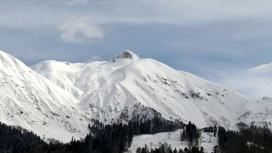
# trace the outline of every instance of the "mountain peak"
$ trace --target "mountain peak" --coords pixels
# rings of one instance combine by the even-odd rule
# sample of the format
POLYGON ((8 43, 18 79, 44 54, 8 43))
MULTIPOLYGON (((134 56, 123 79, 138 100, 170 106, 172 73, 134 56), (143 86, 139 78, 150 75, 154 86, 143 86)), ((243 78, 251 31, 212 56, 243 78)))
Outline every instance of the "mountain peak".
POLYGON ((3 68, 6 68, 15 70, 22 69, 26 70, 27 68, 28 67, 24 65, 26 64, 24 64, 19 60, 11 55, 5 52, 0 50, 0 60, 1 70, 3 70, 3 68))
POLYGON ((1 50, 0 51, 0 55, 1 59, 14 59, 14 57, 13 57, 7 53, 1 50))
POLYGON ((125 51, 118 55, 113 59, 113 62, 115 62, 122 59, 130 59, 134 61, 139 59, 138 55, 137 55, 133 52, 129 50, 125 50, 125 51))

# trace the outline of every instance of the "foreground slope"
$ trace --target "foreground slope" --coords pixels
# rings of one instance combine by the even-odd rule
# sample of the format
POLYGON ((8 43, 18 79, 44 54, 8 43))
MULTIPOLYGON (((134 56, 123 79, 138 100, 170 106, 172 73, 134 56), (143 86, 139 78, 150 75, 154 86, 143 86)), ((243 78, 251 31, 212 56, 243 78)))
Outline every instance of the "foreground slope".
MULTIPOLYGON (((153 149, 158 148, 163 144, 167 144, 169 147, 170 145, 173 150, 175 149, 180 150, 178 149, 183 149, 188 148, 189 144, 187 141, 181 141, 181 137, 180 136, 183 130, 175 130, 177 131, 158 133, 153 135, 147 134, 146 135, 134 136, 133 141, 131 147, 127 150, 129 150, 128 153, 136 153, 138 147, 143 148, 144 148, 146 145, 149 150, 153 149)), ((203 147, 205 153, 212 153, 213 151, 213 147, 217 145, 218 145, 218 138, 213 136, 213 133, 211 133, 201 132, 201 135, 199 141, 199 146, 203 147)))
POLYGON ((40 75, 33 71, 19 60, 1 51, 0 52, 0 94, 1 92, 0 101, 0 121, 10 125, 17 125, 34 132, 35 133, 42 137, 49 138, 53 138, 67 142, 73 137, 77 138, 84 137, 87 133, 88 117, 83 112, 80 107, 76 107, 79 100, 61 88, 40 75))
POLYGON ((185 122, 191 121, 200 127, 203 127, 216 124, 229 128, 234 128, 239 119, 239 117, 249 110, 245 105, 250 105, 254 102, 248 98, 238 93, 215 84, 185 72, 178 71, 160 62, 150 59, 140 59, 137 55, 130 51, 125 51, 112 60, 108 61, 85 63, 74 64, 66 62, 48 61, 42 62, 34 66, 33 69, 73 95, 77 98, 81 98, 80 104, 85 110, 91 114, 92 118, 97 119, 106 123, 119 122, 125 122, 138 116, 145 118, 153 116, 148 113, 150 110, 143 108, 151 108, 162 114, 164 118, 172 120, 176 119, 185 122), (141 116, 144 112, 145 115, 141 116))

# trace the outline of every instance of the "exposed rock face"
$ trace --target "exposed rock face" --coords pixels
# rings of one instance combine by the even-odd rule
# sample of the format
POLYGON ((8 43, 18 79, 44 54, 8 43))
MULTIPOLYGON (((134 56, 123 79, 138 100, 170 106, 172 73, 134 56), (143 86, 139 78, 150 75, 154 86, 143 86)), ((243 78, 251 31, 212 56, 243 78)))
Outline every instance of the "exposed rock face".
POLYGON ((262 98, 262 100, 272 100, 272 98, 270 97, 265 96, 265 97, 262 98))
POLYGON ((139 59, 139 57, 134 53, 131 51, 127 50, 117 56, 113 59, 113 62, 115 62, 122 59, 130 59, 134 61, 139 59))

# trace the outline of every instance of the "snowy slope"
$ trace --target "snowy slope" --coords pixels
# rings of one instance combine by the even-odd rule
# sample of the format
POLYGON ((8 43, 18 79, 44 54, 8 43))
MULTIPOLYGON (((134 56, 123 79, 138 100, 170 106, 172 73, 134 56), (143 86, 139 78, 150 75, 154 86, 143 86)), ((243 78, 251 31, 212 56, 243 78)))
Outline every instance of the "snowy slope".
POLYGON ((246 112, 242 115, 239 118, 239 122, 250 123, 250 124, 253 123, 254 125, 258 125, 262 127, 265 126, 266 126, 271 129, 272 129, 272 109, 271 111, 272 105, 272 98, 266 97, 263 98, 263 99, 250 104, 251 105, 244 106, 248 108, 246 112))
POLYGON ((0 101, 0 121, 10 125, 18 125, 34 132, 41 136, 41 137, 52 138, 67 142, 74 136, 76 138, 84 137, 87 133, 88 117, 84 113, 81 108, 77 106, 78 100, 68 92, 59 87, 42 76, 31 70, 31 69, 15 58, 1 51, 0 52, 0 94, 1 92, 0 101))
POLYGON ((240 116, 247 112, 252 108, 244 106, 255 102, 244 96, 231 90, 227 89, 188 73, 179 71, 157 61, 150 59, 140 59, 137 55, 130 51, 125 51, 112 60, 108 61, 74 64, 65 62, 47 61, 40 63, 32 67, 33 69, 75 96, 76 98, 81 97, 80 105, 91 114, 92 118, 99 119, 106 123, 110 123, 114 121, 120 121, 120 116, 122 116, 122 121, 126 121, 141 113, 141 108, 135 111, 135 107, 139 108, 140 105, 152 108, 161 113, 163 117, 172 120, 177 119, 186 122, 191 121, 200 127, 204 127, 216 124, 221 125, 227 128, 234 128, 240 116))
MULTIPOLYGON (((152 135, 142 135, 133 137, 132 145, 131 146, 128 150, 129 150, 128 153, 135 153, 138 147, 142 147, 141 148, 145 147, 145 145, 147 146, 149 150, 153 149, 158 148, 161 146, 159 145, 165 144, 170 145, 172 149, 176 149, 174 148, 178 149, 176 150, 188 148, 188 142, 180 140, 180 133, 183 131, 181 130, 176 130, 178 131, 170 132, 159 133, 152 135)), ((205 153, 210 153, 213 151, 213 147, 217 145, 218 143, 217 137, 213 137, 213 135, 214 134, 210 133, 201 132, 201 136, 199 140, 199 146, 203 147, 205 153)))
POLYGON ((238 93, 215 84, 188 73, 179 71, 157 61, 150 59, 141 59, 137 55, 130 51, 126 51, 109 61, 99 61, 88 63, 75 63, 51 61, 44 61, 30 68, 17 59, 3 52, 0 52, 0 92, 2 96, 0 98, 0 121, 7 124, 20 126, 47 138, 54 138, 65 142, 70 141, 72 137, 79 139, 85 136, 88 132, 87 125, 91 123, 91 119, 97 119, 105 123, 122 122, 124 123, 131 119, 145 119, 152 118, 157 114, 154 110, 161 113, 162 117, 172 120, 176 119, 185 122, 191 121, 196 124, 199 128, 215 124, 234 129, 236 124, 241 121, 250 124, 255 121, 255 123, 263 125, 271 122, 272 118, 270 114, 271 100, 260 101, 256 102, 238 93))

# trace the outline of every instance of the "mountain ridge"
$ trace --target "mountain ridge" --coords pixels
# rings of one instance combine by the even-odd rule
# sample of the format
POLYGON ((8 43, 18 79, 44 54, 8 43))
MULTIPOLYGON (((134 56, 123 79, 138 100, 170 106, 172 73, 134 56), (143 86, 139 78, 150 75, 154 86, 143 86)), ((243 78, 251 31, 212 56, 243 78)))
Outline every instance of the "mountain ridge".
POLYGON ((187 123, 190 121, 194 123, 199 127, 218 125, 235 130, 237 123, 244 122, 249 125, 254 121, 258 125, 268 125, 272 120, 271 114, 267 108, 271 107, 271 102, 263 103, 254 101, 245 96, 216 84, 198 77, 192 74, 174 69, 165 64, 155 60, 147 58, 143 59, 131 51, 125 51, 109 61, 97 61, 86 63, 80 63, 60 62, 51 60, 41 62, 31 67, 26 66, 23 62, 3 52, 0 52, 1 64, 1 79, 6 81, 7 85, 0 87, 0 91, 4 96, 0 98, 0 121, 7 124, 18 125, 33 131, 41 136, 51 137, 66 142, 70 141, 72 137, 77 139, 85 137, 88 132, 87 124, 92 124, 92 120, 98 120, 106 124, 111 124, 117 122, 126 123, 137 116, 146 119, 154 117, 155 111, 161 114, 162 117, 169 120, 177 120, 187 123), (12 82, 16 82, 23 88, 19 91, 17 85, 12 82), (24 113, 19 113, 21 108, 24 113), (262 114, 263 110, 267 113, 262 114), (12 103, 17 105, 13 107, 12 103), (49 131, 53 129, 57 131, 49 131), (39 105, 38 110, 36 105, 39 105))
MULTIPOLYGON (((161 107, 165 107, 164 101, 166 100, 157 97, 165 92, 160 90, 161 94, 150 95, 142 97, 143 91, 147 88, 153 88, 154 84, 150 86, 151 85, 146 85, 142 86, 143 82, 154 82, 158 81, 164 85, 169 86, 167 78, 171 78, 172 84, 178 81, 165 73, 172 73, 176 78, 178 74, 183 80, 183 88, 190 89, 194 87, 193 83, 189 83, 186 79, 190 78, 194 78, 196 80, 204 82, 204 84, 211 85, 209 84, 215 85, 215 84, 188 73, 178 71, 162 63, 156 61, 152 59, 143 59, 139 58, 136 54, 131 51, 126 51, 116 56, 120 60, 106 61, 102 62, 98 69, 92 69, 94 71, 99 71, 96 73, 104 75, 97 77, 95 73, 95 75, 91 74, 92 78, 102 78, 102 81, 96 80, 94 84, 98 82, 98 88, 87 91, 85 91, 84 95, 89 95, 83 101, 84 108, 88 107, 88 105, 94 106, 97 104, 90 102, 86 104, 86 99, 93 99, 90 101, 99 101, 99 103, 104 103, 95 98, 102 96, 100 95, 106 94, 120 90, 125 87, 132 98, 130 98, 130 101, 134 101, 135 104, 139 102, 145 106, 153 108, 159 112, 161 112, 161 107), (162 104, 160 106, 151 104, 145 101, 157 101, 162 104), (132 58, 133 56, 136 57, 134 61, 132 58), (152 72, 150 75, 149 72, 152 68, 152 72), (106 82, 106 84, 100 83, 102 82, 106 82), (106 74, 103 70, 106 69, 106 74), (148 68, 148 71, 144 70, 148 68), (101 89, 106 89, 102 91, 101 89), (102 69, 102 72, 99 70, 102 69)), ((178 117, 182 115, 179 110, 179 115, 177 115, 177 110, 172 112, 172 109, 177 109, 166 106, 170 114, 163 113, 165 118, 169 119, 182 119, 178 117), (175 116, 174 118, 170 117, 175 116)), ((182 96, 189 97, 190 91, 175 91, 177 92, 181 92, 182 96)), ((185 120, 186 116, 187 115, 183 115, 183 121, 187 122, 190 120, 185 120)), ((106 104, 107 107, 112 107, 113 104, 109 104, 109 106, 106 104)), ((88 78, 82 79, 88 82, 88 78)), ((149 89, 147 93, 153 93, 149 89)), ((111 101, 119 101, 113 98, 111 101)), ((198 126, 204 126, 206 123, 201 123, 203 124, 198 126)), ((92 65, 90 62, 85 65, 92 65)), ((41 71, 34 68, 34 69, 39 72, 41 71)), ((194 106, 195 111, 200 111, 195 108, 194 106)), ((173 89, 171 93, 175 93, 173 89)), ((111 110, 103 110, 107 112, 111 110)), ((94 81, 91 78, 89 81, 94 81)), ((117 96, 117 93, 112 94, 117 96)), ((202 118, 202 115, 197 116, 202 118)), ((101 110, 103 108, 97 107, 101 110)), ((128 102, 121 102, 124 103, 130 103, 128 102)), ((118 93, 122 95, 122 92, 118 93)), ((104 101, 110 101, 108 99, 104 101)), ((204 94, 209 94, 207 93, 201 93, 204 94)), ((170 89, 165 89, 166 91, 170 89)), ((115 103, 116 106, 118 102, 115 103)), ((242 95, 239 96, 243 97, 242 95)), ((193 118, 190 119, 194 120, 193 118)), ((186 113, 189 114, 189 112, 186 113)))

